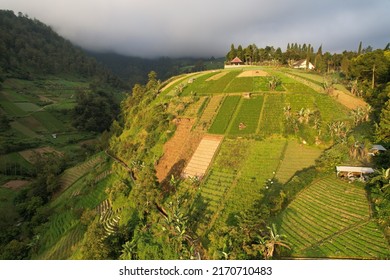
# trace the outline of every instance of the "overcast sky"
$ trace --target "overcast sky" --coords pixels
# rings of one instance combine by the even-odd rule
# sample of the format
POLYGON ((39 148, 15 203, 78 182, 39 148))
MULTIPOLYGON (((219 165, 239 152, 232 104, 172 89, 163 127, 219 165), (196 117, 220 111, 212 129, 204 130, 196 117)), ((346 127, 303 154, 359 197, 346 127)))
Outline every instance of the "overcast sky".
POLYGON ((28 14, 30 18, 35 18, 49 25, 61 35, 83 48, 98 51, 112 51, 122 54, 147 57, 170 56, 174 57, 187 56, 224 56, 230 48, 231 43, 245 47, 249 44, 255 43, 258 47, 272 46, 281 47, 284 51, 288 42, 311 43, 316 50, 322 43, 324 51, 339 52, 346 50, 356 50, 361 40, 365 48, 368 44, 375 48, 383 48, 390 40, 390 0, 0 0, 0 9, 7 9, 28 14))

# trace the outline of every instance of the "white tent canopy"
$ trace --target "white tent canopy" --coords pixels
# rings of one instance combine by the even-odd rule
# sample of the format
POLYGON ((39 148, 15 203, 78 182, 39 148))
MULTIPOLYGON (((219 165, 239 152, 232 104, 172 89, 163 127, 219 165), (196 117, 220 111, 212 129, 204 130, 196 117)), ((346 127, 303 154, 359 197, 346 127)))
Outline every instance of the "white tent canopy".
POLYGON ((344 166, 336 166, 336 169, 337 173, 343 172, 354 173, 367 174, 372 173, 375 171, 370 167, 362 167, 344 166))

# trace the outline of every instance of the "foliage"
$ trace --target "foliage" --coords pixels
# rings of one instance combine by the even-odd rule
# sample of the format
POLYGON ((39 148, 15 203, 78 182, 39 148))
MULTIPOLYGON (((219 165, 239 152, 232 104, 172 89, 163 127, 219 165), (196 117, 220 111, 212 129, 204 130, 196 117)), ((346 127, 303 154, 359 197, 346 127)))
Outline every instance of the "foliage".
POLYGON ((73 125, 77 128, 81 130, 85 130, 98 132, 102 132, 105 130, 107 130, 118 113, 118 109, 117 105, 113 101, 113 96, 102 91, 98 91, 96 94, 86 93, 79 93, 76 97, 77 104, 73 110, 73 125))

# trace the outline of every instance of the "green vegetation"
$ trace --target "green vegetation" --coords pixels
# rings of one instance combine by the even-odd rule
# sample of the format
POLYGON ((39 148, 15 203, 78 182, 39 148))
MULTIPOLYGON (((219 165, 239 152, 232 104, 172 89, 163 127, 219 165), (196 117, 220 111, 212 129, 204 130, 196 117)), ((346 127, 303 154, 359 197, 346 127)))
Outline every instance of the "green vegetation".
POLYGON ((258 124, 260 118, 260 114, 262 110, 264 97, 260 95, 252 97, 251 99, 243 99, 240 106, 239 104, 238 112, 233 121, 229 134, 233 135, 252 134, 256 132, 258 124))
POLYGON ((227 96, 224 100, 213 122, 209 130, 209 133, 222 134, 224 134, 230 122, 232 116, 240 100, 240 96, 227 96))
POLYGON ((370 221, 371 220, 364 189, 345 183, 339 180, 327 177, 316 182, 301 192, 282 214, 281 219, 283 221, 281 225, 282 233, 286 234, 288 240, 294 245, 292 255, 299 257, 305 256, 314 257, 339 257, 360 258, 383 258, 388 257, 389 248, 384 236, 380 233, 376 224, 370 221), (367 240, 371 240, 367 244, 367 240))
MULTIPOLYGON (((42 23, 8 12, 0 12, 0 65, 1 74, 0 105, 0 211, 5 214, 0 222, 0 259, 246 259, 323 258, 389 259, 389 186, 388 151, 370 157, 371 144, 382 144, 388 149, 388 51, 361 52, 360 56, 348 51, 338 57, 322 53, 321 47, 315 54, 311 45, 289 45, 286 52, 270 47, 260 49, 253 45, 236 48, 232 45, 227 57, 238 56, 252 66, 182 75, 161 83, 154 71, 148 73, 145 85, 135 84, 129 94, 120 93, 120 81, 42 23), (207 133, 225 135, 204 177, 181 178, 180 174, 201 140, 207 133), (373 166, 375 173, 364 178, 337 179, 334 173, 335 165, 373 166), (346 93, 362 97, 373 106, 349 111, 332 91, 336 85, 346 93), (318 72, 291 70, 279 66, 304 57, 315 62, 318 72), (192 128, 187 127, 181 149, 166 144, 176 132, 182 133, 181 123, 196 123, 192 128), (164 153, 173 153, 178 157, 167 163, 161 160, 164 153), (162 169, 167 170, 166 178, 158 180, 155 174, 162 169), (321 74, 332 70, 337 73, 327 76, 321 74), (265 71, 269 76, 251 76, 254 72, 263 75, 265 71), (194 118, 183 122, 174 119, 194 118), (53 51, 44 55, 45 48, 53 51)), ((200 71, 208 67, 200 61, 190 67, 185 63, 175 69, 184 74, 189 68, 200 71)))

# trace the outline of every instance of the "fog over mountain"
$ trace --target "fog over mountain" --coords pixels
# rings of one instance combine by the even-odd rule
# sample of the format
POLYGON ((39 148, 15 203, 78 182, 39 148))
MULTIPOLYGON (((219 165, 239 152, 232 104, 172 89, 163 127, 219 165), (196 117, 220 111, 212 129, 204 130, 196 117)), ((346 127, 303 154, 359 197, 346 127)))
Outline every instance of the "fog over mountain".
POLYGON ((338 1, 334 0, 323 1, 313 0, 196 0, 187 1, 177 0, 82 0, 36 0, 32 1, 20 0, 0 0, 0 8, 12 10, 16 13, 21 12, 48 24, 61 35, 84 48, 95 51, 110 51, 126 55, 133 55, 145 57, 169 56, 173 57, 190 56, 224 56, 232 43, 246 45, 254 43, 259 47, 270 45, 284 49, 289 42, 310 43, 317 49, 322 43, 324 51, 338 52, 357 49, 359 42, 363 40, 363 47, 370 45, 375 48, 383 48, 390 40, 390 18, 387 13, 390 9, 390 1, 386 0, 367 1, 357 0, 338 1))

